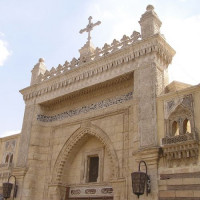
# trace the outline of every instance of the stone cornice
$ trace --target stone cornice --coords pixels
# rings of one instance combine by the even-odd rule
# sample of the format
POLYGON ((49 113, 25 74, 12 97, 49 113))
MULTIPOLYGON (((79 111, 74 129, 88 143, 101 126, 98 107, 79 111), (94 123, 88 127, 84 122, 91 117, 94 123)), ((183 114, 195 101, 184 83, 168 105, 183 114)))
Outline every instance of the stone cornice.
POLYGON ((20 91, 23 95, 24 100, 27 101, 37 98, 37 103, 41 103, 50 100, 52 96, 55 98, 81 89, 87 87, 97 84, 121 75, 132 71, 137 68, 137 64, 135 62, 135 66, 125 65, 130 62, 139 58, 145 55, 153 52, 157 54, 163 62, 167 65, 171 62, 173 55, 174 57, 175 52, 167 43, 159 33, 153 36, 144 40, 141 40, 134 43, 130 44, 123 48, 113 52, 109 52, 109 53, 92 61, 86 63, 82 63, 80 66, 65 72, 55 75, 56 71, 52 72, 54 76, 49 79, 39 83, 26 88, 20 91), (54 95, 46 95, 54 92, 54 95), (122 65, 123 64, 119 70, 118 66, 122 65), (98 75, 98 79, 96 78, 98 75), (58 92, 56 91, 61 90, 58 92))
POLYGON ((18 139, 18 136, 19 138, 21 133, 17 133, 19 134, 15 134, 13 135, 7 136, 0 138, 0 141, 4 142, 9 140, 18 139))
POLYGON ((181 89, 183 90, 174 91, 169 93, 163 94, 157 97, 157 101, 161 101, 166 100, 166 101, 176 97, 179 97, 185 95, 189 93, 193 93, 198 92, 200 91, 200 84, 192 86, 191 86, 187 88, 181 89))
POLYGON ((66 101, 67 100, 75 98, 78 98, 83 95, 94 92, 98 90, 103 89, 110 87, 115 86, 118 84, 122 84, 123 82, 128 81, 132 79, 133 79, 133 73, 129 73, 115 78, 111 80, 106 81, 100 84, 93 85, 92 87, 88 87, 83 89, 76 92, 71 93, 67 95, 60 97, 56 99, 52 99, 52 100, 41 104, 42 106, 46 107, 51 107, 55 105, 59 104, 66 101))

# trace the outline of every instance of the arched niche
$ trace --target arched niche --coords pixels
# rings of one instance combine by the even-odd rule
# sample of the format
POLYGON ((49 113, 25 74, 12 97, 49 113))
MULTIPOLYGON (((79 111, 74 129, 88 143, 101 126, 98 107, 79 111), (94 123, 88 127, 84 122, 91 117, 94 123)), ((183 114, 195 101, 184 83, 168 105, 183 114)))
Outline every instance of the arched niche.
POLYGON ((88 126, 90 127, 82 127, 80 128, 72 134, 70 138, 66 141, 61 151, 60 152, 55 164, 53 172, 52 183, 61 184, 63 184, 63 180, 62 178, 65 172, 67 162, 71 162, 71 160, 77 152, 81 146, 85 144, 86 141, 92 137, 93 138, 94 138, 104 146, 109 158, 111 165, 111 175, 112 179, 114 179, 118 178, 119 174, 119 165, 117 156, 111 141, 107 134, 99 128, 93 125, 88 126))

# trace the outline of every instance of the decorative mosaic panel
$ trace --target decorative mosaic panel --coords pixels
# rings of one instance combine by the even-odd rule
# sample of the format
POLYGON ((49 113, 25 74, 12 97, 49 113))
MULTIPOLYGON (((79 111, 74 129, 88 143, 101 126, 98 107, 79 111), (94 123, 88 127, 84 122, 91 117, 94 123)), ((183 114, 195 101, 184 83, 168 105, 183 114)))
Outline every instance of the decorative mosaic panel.
POLYGON ((108 99, 92 104, 88 105, 78 108, 77 108, 73 110, 69 110, 59 114, 52 116, 40 115, 40 113, 37 117, 37 120, 43 122, 51 122, 55 121, 60 120, 71 117, 84 113, 87 113, 91 111, 108 107, 114 105, 120 104, 132 99, 133 97, 133 92, 130 92, 124 95, 115 97, 116 98, 108 99))

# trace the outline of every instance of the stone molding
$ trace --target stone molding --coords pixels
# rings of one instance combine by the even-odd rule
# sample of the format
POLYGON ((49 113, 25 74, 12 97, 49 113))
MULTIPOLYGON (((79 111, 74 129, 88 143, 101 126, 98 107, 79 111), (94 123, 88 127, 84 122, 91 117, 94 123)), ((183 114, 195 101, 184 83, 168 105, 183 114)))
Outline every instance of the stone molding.
POLYGON ((158 160, 160 156, 160 148, 158 147, 155 147, 151 148, 147 148, 141 149, 135 152, 132 152, 132 155, 135 156, 136 162, 138 162, 138 163, 142 160, 144 160, 147 164, 148 165, 156 165, 158 164, 158 160))
POLYGON ((20 168, 22 167, 15 167, 12 172, 13 172, 13 176, 14 175, 17 177, 24 177, 26 174, 28 170, 28 168, 26 167, 22 168, 24 167, 20 168))
POLYGON ((192 172, 188 173, 181 173, 167 174, 160 174, 160 180, 165 180, 174 179, 193 178, 200 178, 200 172, 192 172))
MULTIPOLYGON (((123 63, 128 63, 138 58, 151 53, 156 53, 159 55, 160 59, 164 61, 168 65, 172 60, 173 55, 174 56, 175 52, 167 43, 160 34, 157 34, 145 40, 142 40, 136 43, 127 45, 126 48, 120 49, 114 52, 109 52, 101 57, 93 61, 83 64, 78 67, 77 66, 72 69, 68 71, 63 71, 65 67, 60 66, 56 69, 50 70, 50 75, 48 75, 52 77, 42 83, 44 84, 36 84, 20 91, 23 95, 24 100, 27 101, 57 90, 63 88, 68 87, 82 81, 90 79, 97 75, 101 75, 101 76, 105 77, 105 73, 110 73, 114 70, 120 65, 125 64, 123 63)), ((133 72, 134 68, 128 70, 133 72)), ((120 73, 126 73, 124 72, 120 69, 120 73)), ((120 74, 116 74, 118 77, 120 74)))
POLYGON ((99 128, 94 125, 90 125, 89 127, 82 127, 75 131, 71 136, 66 142, 63 147, 57 159, 56 163, 54 167, 53 174, 52 183, 56 183, 61 184, 62 182, 62 176, 65 164, 67 161, 74 147, 78 145, 78 143, 82 140, 87 139, 90 135, 94 136, 104 144, 109 156, 110 160, 111 160, 112 172, 112 178, 117 178, 119 175, 119 164, 116 152, 115 151, 111 141, 107 134, 99 128))

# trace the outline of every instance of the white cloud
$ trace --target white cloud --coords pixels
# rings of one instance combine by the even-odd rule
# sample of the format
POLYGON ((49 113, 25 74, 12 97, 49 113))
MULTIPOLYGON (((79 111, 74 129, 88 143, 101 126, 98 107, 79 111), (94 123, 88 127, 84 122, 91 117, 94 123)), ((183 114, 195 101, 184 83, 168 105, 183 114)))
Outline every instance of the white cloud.
POLYGON ((21 130, 9 130, 11 131, 7 131, 1 134, 0 136, 1 138, 4 137, 13 135, 17 134, 21 132, 21 130))
MULTIPOLYGON (((0 66, 3 66, 8 57, 11 53, 8 49, 7 44, 7 43, 4 39, 0 39, 0 66)), ((3 37, 4 35, 4 34, 0 32, 0 37, 3 37)))

